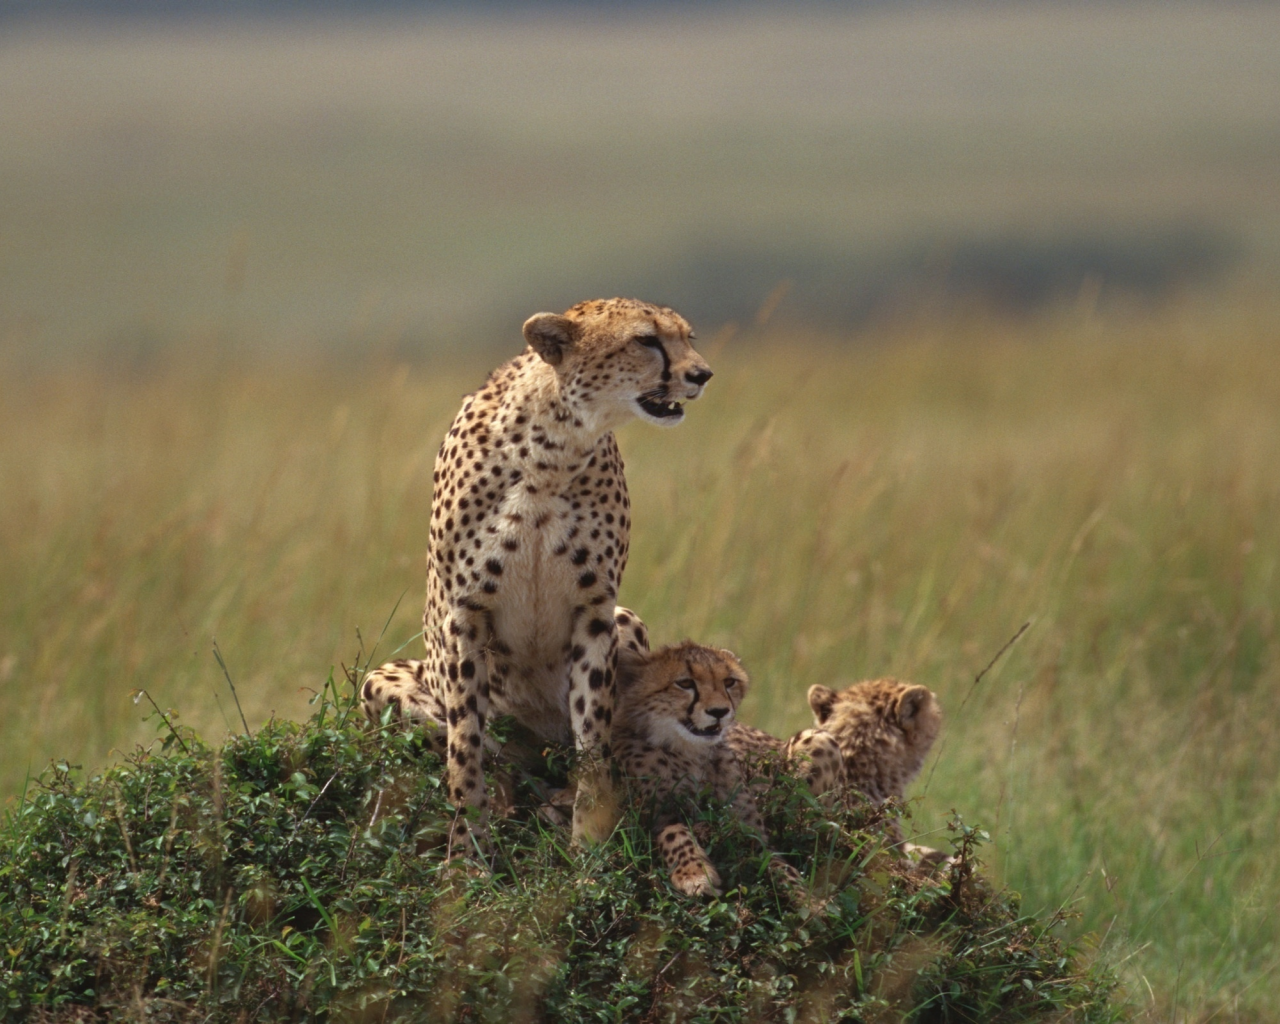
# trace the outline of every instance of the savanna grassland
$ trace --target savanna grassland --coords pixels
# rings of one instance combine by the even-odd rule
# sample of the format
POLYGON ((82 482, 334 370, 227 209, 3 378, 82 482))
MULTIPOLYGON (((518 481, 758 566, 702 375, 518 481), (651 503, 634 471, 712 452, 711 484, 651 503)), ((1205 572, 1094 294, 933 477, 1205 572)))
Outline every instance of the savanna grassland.
MULTIPOLYGON (((1280 638, 1276 619, 1280 532, 1280 315, 1267 300, 1222 299, 1143 310, 1065 310, 1030 321, 960 314, 869 330, 854 338, 759 332, 704 341, 717 378, 677 431, 630 425, 621 434, 637 524, 621 600, 643 612, 660 640, 689 636, 734 647, 755 679, 744 717, 779 732, 805 725, 805 688, 891 672, 930 685, 947 711, 944 739, 915 789, 915 829, 928 835, 955 811, 992 831, 991 875, 1024 893, 1030 911, 1071 907, 1154 1019, 1270 1019, 1277 994, 1277 822, 1280 818, 1280 638), (1029 628, 976 686, 974 677, 1027 621, 1029 628)), ((51 757, 97 766, 151 733, 128 694, 139 686, 215 740, 237 716, 210 648, 215 636, 252 726, 273 714, 300 719, 333 665, 365 655, 387 625, 378 654, 415 647, 433 453, 462 393, 480 382, 494 355, 413 365, 218 357, 212 343, 183 346, 139 370, 6 371, 0 408, 0 577, 3 791, 12 795, 51 757)))
POLYGON ((744 717, 781 733, 805 724, 804 689, 891 672, 930 685, 946 709, 945 735, 913 793, 915 830, 937 836, 954 811, 991 831, 988 873, 1025 894, 1027 911, 1079 913, 1069 927, 1120 969, 1133 1004, 1155 1021, 1277 1020, 1280 1001, 1280 739, 1280 308, 1273 297, 1280 256, 1280 9, 1267 4, 975 4, 595 13, 182 20, 4 20, 0 34, 0 653, 0 796, 12 801, 51 758, 98 767, 156 735, 128 694, 140 686, 215 743, 240 720, 212 650, 215 637, 250 724, 303 717, 332 668, 416 648, 432 458, 461 397, 516 348, 522 318, 602 293, 669 301, 693 318, 717 377, 678 431, 622 430, 636 523, 622 600, 641 611, 660 640, 689 636, 738 650, 756 680, 744 717))

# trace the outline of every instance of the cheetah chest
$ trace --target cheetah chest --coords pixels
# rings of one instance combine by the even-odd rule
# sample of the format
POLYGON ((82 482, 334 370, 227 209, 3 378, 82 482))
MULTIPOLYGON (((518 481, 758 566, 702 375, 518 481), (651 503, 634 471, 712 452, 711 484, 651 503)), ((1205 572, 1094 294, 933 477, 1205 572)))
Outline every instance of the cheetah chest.
POLYGON ((503 566, 500 587, 491 604, 492 656, 489 691, 496 711, 518 715, 526 724, 548 738, 569 742, 569 670, 575 621, 595 605, 611 615, 615 566, 604 566, 604 554, 590 543, 581 508, 575 509, 572 495, 539 493, 531 494, 524 488, 515 488, 502 502, 490 557, 500 558, 503 566))

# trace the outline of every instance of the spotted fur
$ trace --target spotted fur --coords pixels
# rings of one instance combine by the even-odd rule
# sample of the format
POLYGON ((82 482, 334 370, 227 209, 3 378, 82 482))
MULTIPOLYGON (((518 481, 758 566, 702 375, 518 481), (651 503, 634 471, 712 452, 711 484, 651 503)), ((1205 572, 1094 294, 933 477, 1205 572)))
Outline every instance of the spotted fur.
POLYGON ((784 741, 760 729, 736 722, 726 735, 726 742, 746 765, 756 765, 768 754, 781 754, 781 762, 789 773, 804 779, 813 795, 819 797, 838 791, 843 784, 845 776, 841 749, 834 736, 824 730, 813 728, 803 730, 784 741))
POLYGON ((941 711, 935 695, 925 687, 889 678, 858 682, 839 692, 818 684, 810 687, 807 698, 817 727, 831 735, 837 741, 843 758, 843 782, 863 792, 877 803, 893 797, 902 798, 908 785, 918 774, 941 728, 941 711))
POLYGON ((574 839, 601 840, 612 826, 607 810, 617 649, 614 609, 629 547, 630 506, 614 429, 634 417, 669 426, 683 419, 683 402, 699 397, 712 371, 692 347, 688 322, 668 308, 624 298, 581 303, 562 314, 538 313, 523 325, 527 351, 496 370, 479 391, 466 397, 439 451, 435 466, 423 632, 427 653, 424 660, 392 663, 369 674, 360 691, 366 714, 376 719, 394 702, 397 714, 442 729, 449 795, 461 812, 454 823, 450 854, 484 841, 488 804, 481 766, 485 722, 491 714, 510 714, 540 738, 574 744, 584 754, 574 810, 574 839))

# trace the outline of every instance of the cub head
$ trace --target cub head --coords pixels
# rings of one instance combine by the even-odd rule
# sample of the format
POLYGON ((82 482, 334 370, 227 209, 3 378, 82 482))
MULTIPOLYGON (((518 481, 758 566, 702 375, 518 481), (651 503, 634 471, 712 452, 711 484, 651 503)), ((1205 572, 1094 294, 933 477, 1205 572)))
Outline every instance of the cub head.
POLYGON ((748 677, 739 660, 731 651, 701 645, 687 641, 651 652, 620 654, 618 696, 621 714, 631 727, 655 743, 675 741, 684 744, 713 744, 719 742, 732 721, 749 684, 748 677))
POLYGON ((898 795, 919 771, 940 730, 942 713, 935 695, 924 686, 887 678, 860 682, 838 692, 821 685, 810 686, 808 700, 817 726, 831 733, 839 744, 848 768, 854 769, 858 763, 870 758, 876 774, 889 784, 887 788, 898 795))
POLYGON ((533 351, 556 370, 566 402, 577 412, 609 430, 633 416, 664 426, 678 424, 684 417, 683 402, 699 398, 713 371, 692 346, 693 332, 682 316, 667 307, 630 299, 617 298, 580 303, 562 314, 538 313, 525 322, 522 333, 533 351))

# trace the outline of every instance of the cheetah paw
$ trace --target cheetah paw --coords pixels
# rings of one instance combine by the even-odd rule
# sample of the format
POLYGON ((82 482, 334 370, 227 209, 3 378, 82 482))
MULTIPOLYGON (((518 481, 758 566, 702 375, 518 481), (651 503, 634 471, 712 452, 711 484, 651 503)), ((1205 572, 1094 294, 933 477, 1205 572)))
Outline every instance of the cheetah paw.
POLYGON ((709 862, 701 862, 678 867, 671 872, 671 880, 674 887, 684 895, 695 897, 718 897, 723 894, 721 888, 722 883, 717 871, 709 862))

